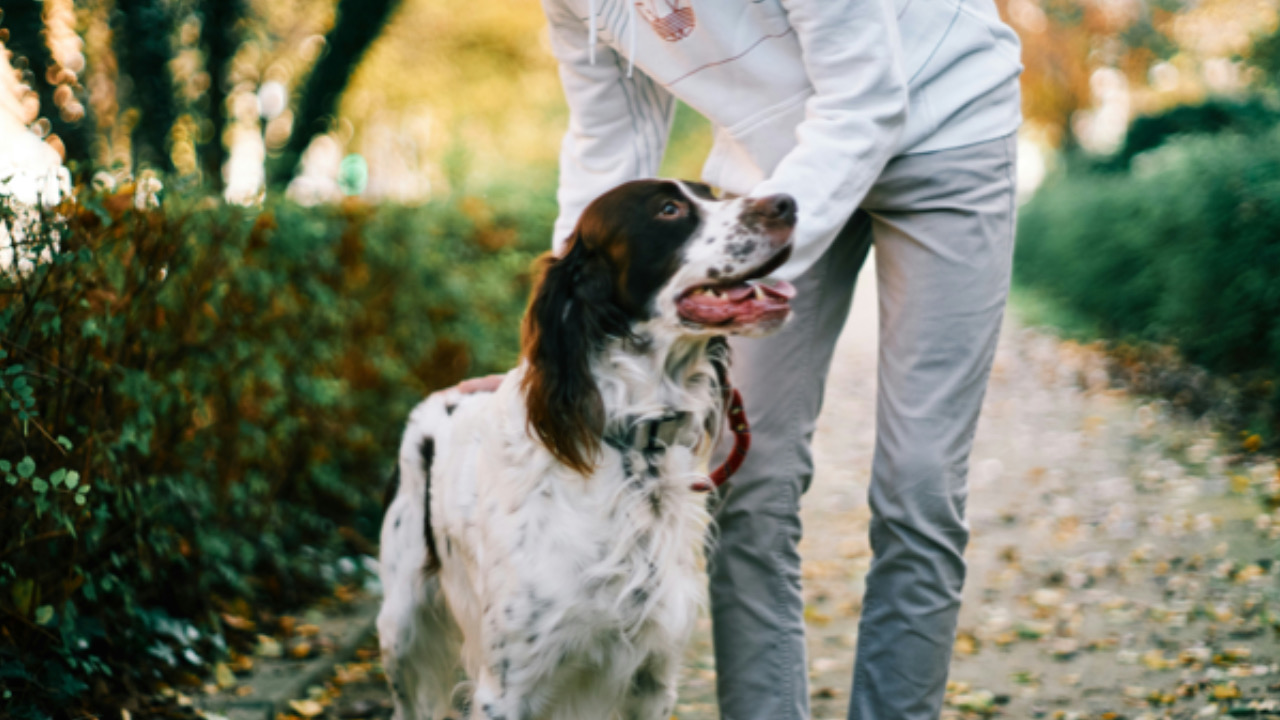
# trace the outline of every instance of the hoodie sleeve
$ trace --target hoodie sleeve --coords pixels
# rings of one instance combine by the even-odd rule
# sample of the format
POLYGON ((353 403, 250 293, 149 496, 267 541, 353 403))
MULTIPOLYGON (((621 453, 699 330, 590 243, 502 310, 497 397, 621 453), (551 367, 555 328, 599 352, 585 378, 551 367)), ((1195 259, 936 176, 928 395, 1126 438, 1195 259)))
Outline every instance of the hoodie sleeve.
POLYGON ((908 95, 901 44, 892 0, 782 0, 798 39, 814 94, 806 101, 805 118, 797 127, 797 145, 782 159, 770 177, 751 191, 753 197, 786 192, 798 200, 798 219, 793 257, 775 276, 793 280, 816 262, 857 208, 892 155, 905 124, 908 95))
POLYGON ((592 56, 586 23, 599 20, 580 18, 554 0, 544 0, 543 6, 548 18, 551 48, 559 64, 559 73, 569 109, 569 127, 562 141, 558 192, 559 214, 553 232, 553 248, 558 252, 575 226, 582 211, 596 196, 621 183, 657 174, 665 148, 675 108, 673 96, 640 71, 629 72, 627 61, 606 44, 598 43, 592 56))

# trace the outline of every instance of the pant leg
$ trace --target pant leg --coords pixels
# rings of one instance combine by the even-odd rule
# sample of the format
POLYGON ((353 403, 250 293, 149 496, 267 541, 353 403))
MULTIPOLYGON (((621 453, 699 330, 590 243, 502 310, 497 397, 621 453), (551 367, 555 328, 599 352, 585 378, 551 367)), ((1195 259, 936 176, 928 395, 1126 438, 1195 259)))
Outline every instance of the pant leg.
POLYGON ((877 436, 870 491, 872 564, 867 576, 849 716, 852 720, 922 720, 940 716, 965 571, 963 554, 968 538, 965 510, 969 453, 993 358, 1009 284, 1014 232, 1014 137, 959 149, 897 158, 892 162, 862 206, 871 216, 876 251, 881 323, 877 409, 877 436))
POLYGON ((810 716, 799 557, 795 548, 801 537, 799 500, 813 476, 813 462, 810 447, 832 354, 849 309, 857 274, 867 255, 870 241, 869 217, 859 213, 818 263, 797 280, 792 319, 782 331, 765 339, 731 338, 733 383, 742 393, 752 429, 752 446, 716 516, 718 532, 709 563, 711 605, 721 717, 730 720, 802 720, 810 716))

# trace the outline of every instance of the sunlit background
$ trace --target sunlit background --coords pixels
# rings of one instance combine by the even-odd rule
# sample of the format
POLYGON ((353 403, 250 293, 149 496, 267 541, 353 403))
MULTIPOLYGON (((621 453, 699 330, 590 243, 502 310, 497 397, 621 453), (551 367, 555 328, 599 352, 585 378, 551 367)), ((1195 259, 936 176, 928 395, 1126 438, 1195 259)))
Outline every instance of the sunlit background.
MULTIPOLYGON (((199 2, 195 0, 132 0, 128 2, 51 0, 5 3, 6 65, 0 65, 0 135, 6 162, 37 168, 61 160, 120 180, 147 168, 222 192, 231 202, 256 203, 269 185, 305 202, 328 201, 354 192, 375 200, 418 202, 462 179, 479 182, 553 168, 566 117, 539 3, 524 0, 336 2, 329 0, 199 2), (334 61, 319 82, 307 80, 322 56, 334 61)), ((1131 118, 1213 98, 1252 98, 1265 83, 1271 56, 1255 50, 1276 32, 1275 0, 1004 0, 1001 10, 1024 40, 1023 186, 1032 189, 1064 148, 1103 155, 1120 149, 1131 118)), ((705 125, 685 110, 678 125, 664 172, 694 176, 711 141, 705 125)))

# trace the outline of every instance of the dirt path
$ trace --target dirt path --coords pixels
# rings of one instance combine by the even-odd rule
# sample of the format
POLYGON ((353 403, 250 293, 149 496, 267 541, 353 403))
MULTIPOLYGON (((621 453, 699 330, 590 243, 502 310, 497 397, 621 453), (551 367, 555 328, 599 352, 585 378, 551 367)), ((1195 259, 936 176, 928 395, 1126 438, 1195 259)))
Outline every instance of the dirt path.
MULTIPOLYGON (((1261 520, 1257 491, 1280 482, 1273 464, 1231 462, 1217 454, 1215 438, 1203 427, 1171 420, 1158 402, 1146 404, 1107 388, 1107 377, 1097 355, 1023 328, 1011 317, 1003 334, 971 462, 969 571, 946 716, 1104 718, 1264 716, 1280 702, 1280 576, 1271 560, 1280 558, 1280 515, 1261 520)), ((814 717, 818 720, 845 717, 864 575, 870 561, 865 497, 873 448, 876 335, 874 279, 864 272, 852 315, 840 342, 815 443, 818 473, 803 506, 806 538, 802 546, 814 717)), ((713 663, 707 621, 690 649, 677 715, 682 720, 715 719, 713 663)))

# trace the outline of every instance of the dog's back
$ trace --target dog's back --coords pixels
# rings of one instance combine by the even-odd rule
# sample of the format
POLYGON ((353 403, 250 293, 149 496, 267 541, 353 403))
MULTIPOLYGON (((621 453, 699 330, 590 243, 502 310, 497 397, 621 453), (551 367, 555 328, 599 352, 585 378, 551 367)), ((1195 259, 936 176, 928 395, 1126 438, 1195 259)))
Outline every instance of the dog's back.
POLYGON ((378 617, 384 668, 396 695, 397 720, 445 717, 448 713, 459 666, 462 635, 446 606, 438 573, 441 555, 437 546, 430 507, 432 471, 440 449, 448 449, 457 419, 492 399, 489 393, 463 394, 451 390, 435 393, 415 407, 409 417, 399 450, 394 493, 387 508, 381 533, 379 573, 385 599, 378 617))

